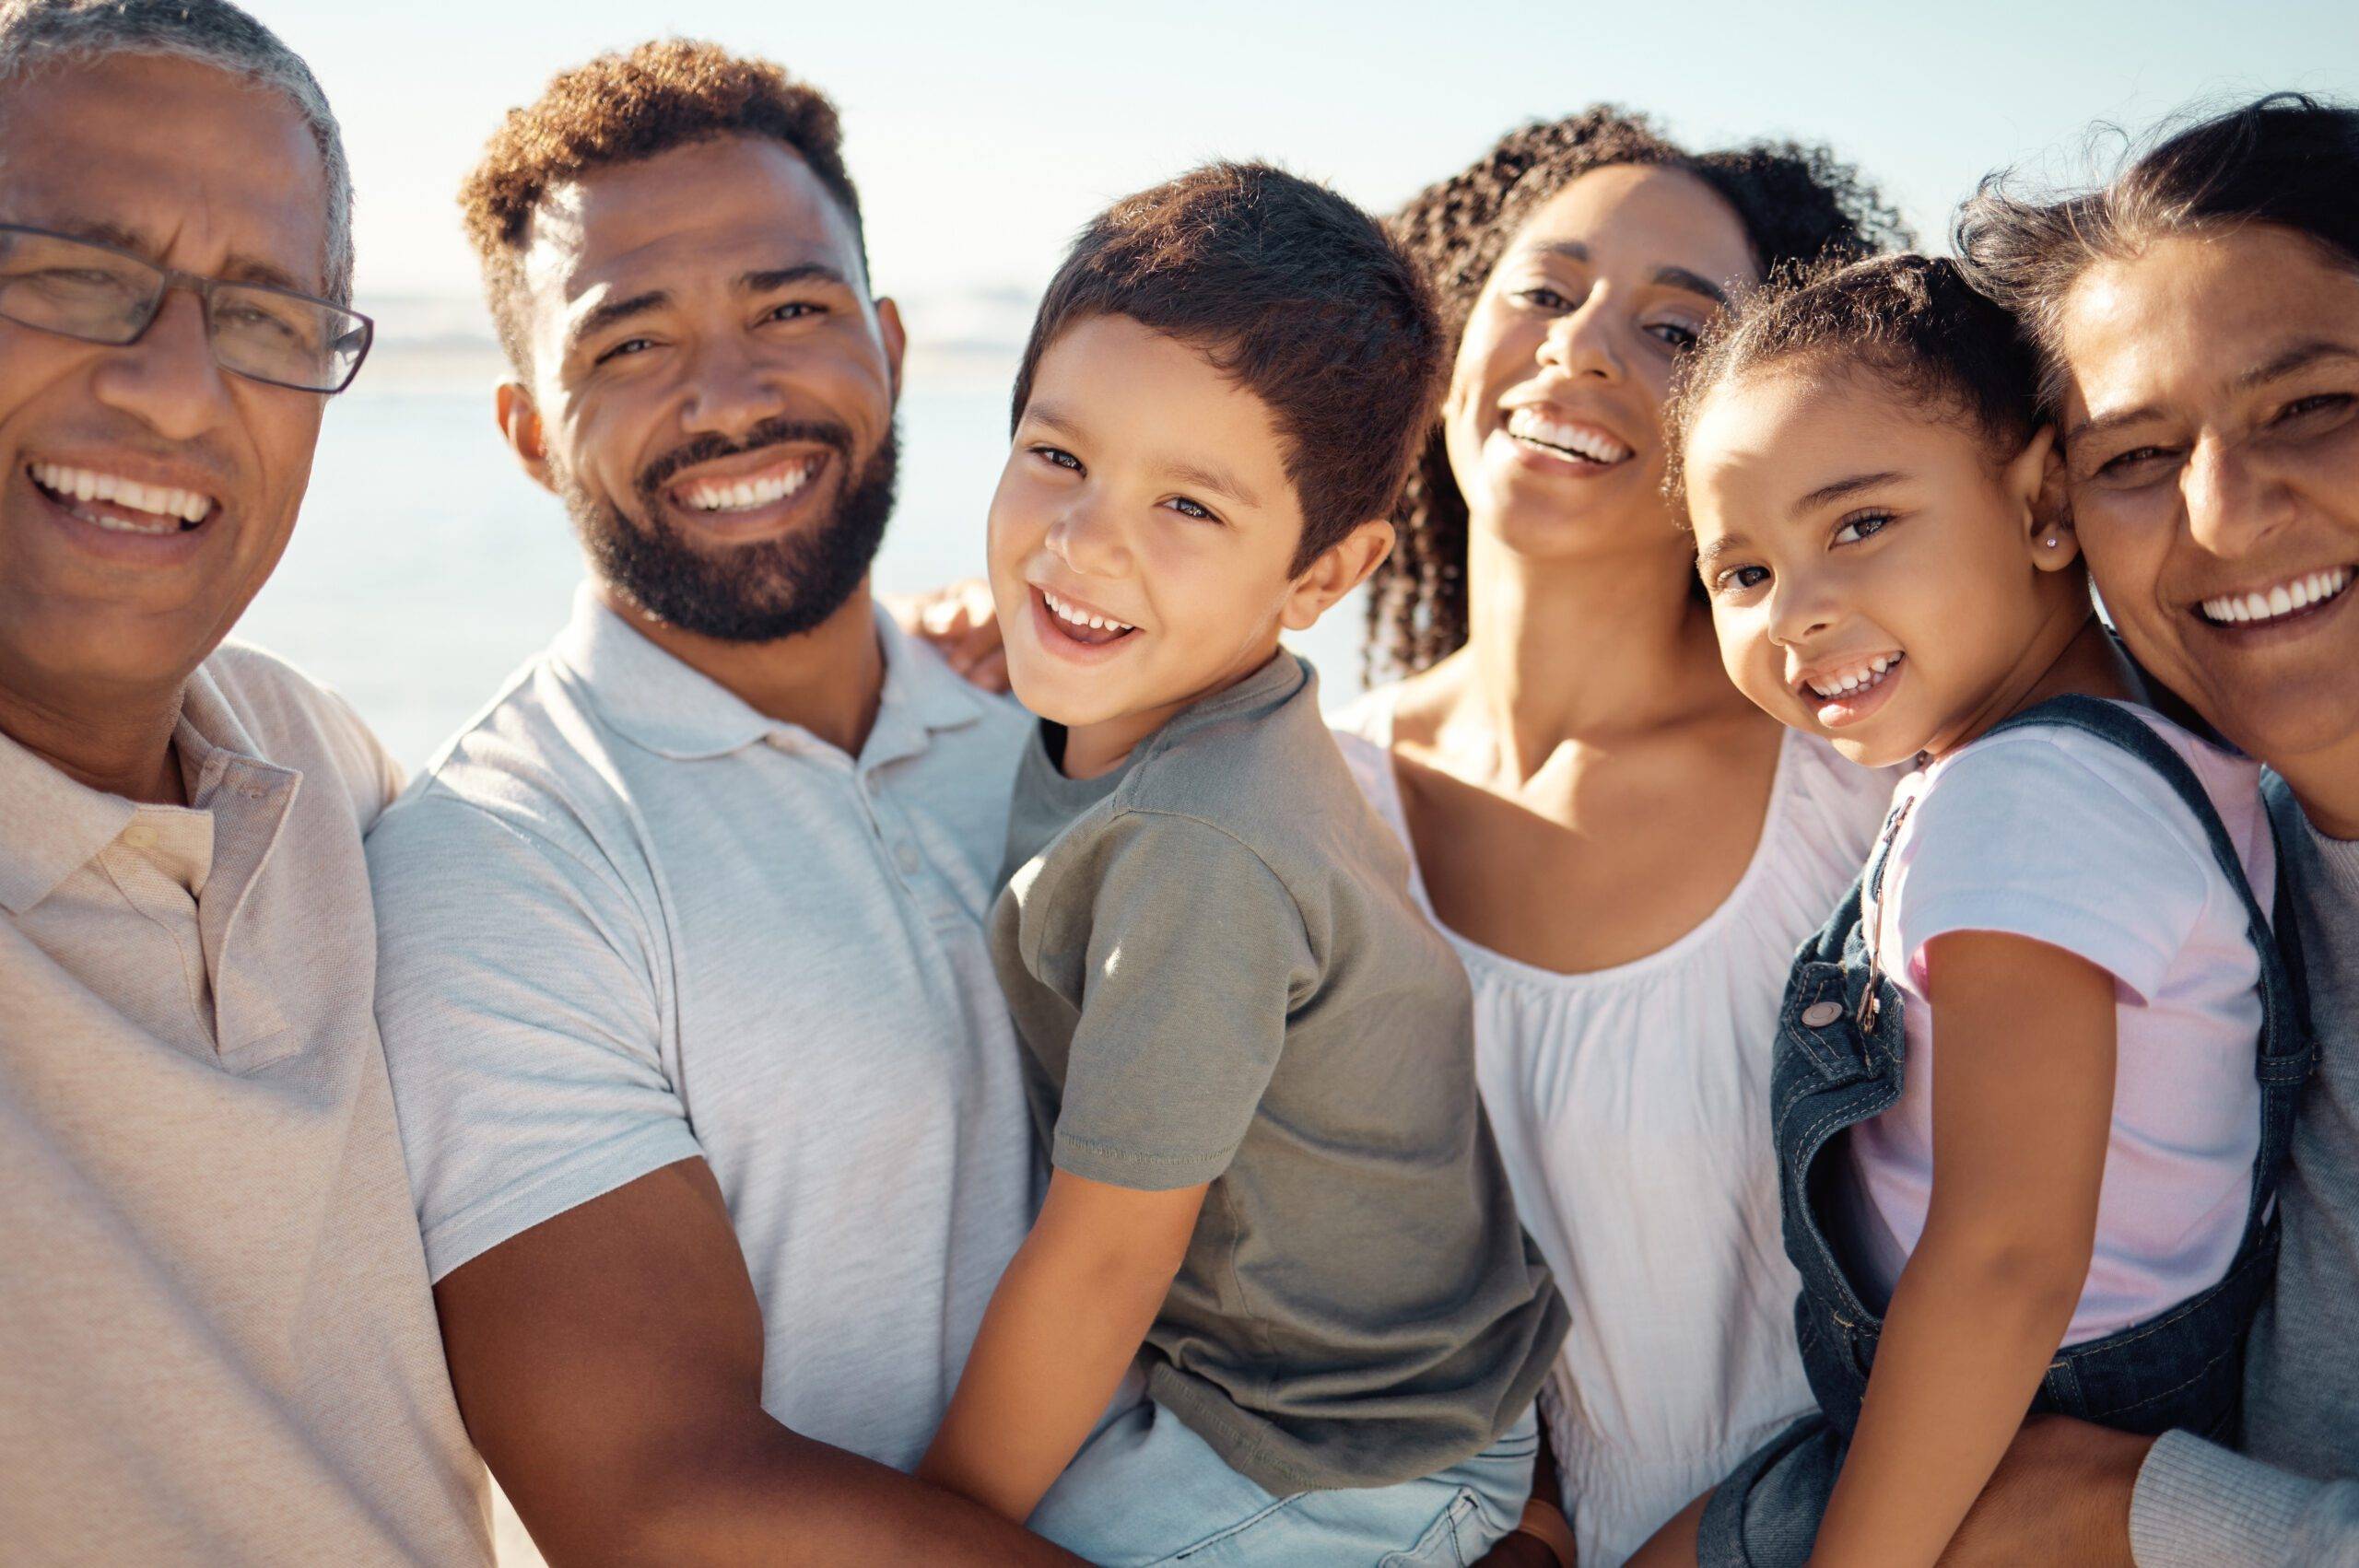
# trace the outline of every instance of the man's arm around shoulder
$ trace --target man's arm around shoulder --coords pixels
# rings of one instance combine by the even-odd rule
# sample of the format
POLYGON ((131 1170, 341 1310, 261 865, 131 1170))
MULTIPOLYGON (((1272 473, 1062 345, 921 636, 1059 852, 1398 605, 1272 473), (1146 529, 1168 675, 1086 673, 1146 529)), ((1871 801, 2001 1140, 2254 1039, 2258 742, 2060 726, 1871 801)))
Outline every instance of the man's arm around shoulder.
POLYGON ((435 1291, 454 1388, 470 1433, 553 1568, 587 1564, 1070 1564, 1078 1561, 977 1505, 882 1465, 792 1433, 761 1408, 764 1326, 720 1190, 702 1160, 685 1160, 655 1171, 498 1245, 445 1276, 435 1291))

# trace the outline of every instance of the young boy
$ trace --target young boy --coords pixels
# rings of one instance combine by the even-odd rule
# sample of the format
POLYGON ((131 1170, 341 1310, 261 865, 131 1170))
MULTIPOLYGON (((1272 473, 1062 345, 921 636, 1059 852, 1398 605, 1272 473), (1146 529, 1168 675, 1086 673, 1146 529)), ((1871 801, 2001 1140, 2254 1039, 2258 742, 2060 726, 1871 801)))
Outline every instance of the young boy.
POLYGON ((990 512, 990 571, 1016 694, 1044 720, 1018 774, 993 943, 1055 1167, 1041 1214, 999 1286, 947 1415, 921 1470, 1099 1563, 1409 1563, 1469 1562, 1513 1527, 1532 1483, 1534 1393, 1567 1327, 1566 1308, 1520 1223, 1476 1095, 1468 986, 1454 955, 1410 900, 1404 850, 1363 801, 1322 723, 1310 668, 1278 646, 1362 582, 1391 545, 1386 514, 1432 417, 1443 339, 1421 275, 1369 217, 1325 189, 1263 166, 1218 164, 1119 203, 1086 228, 1044 297, 1014 390, 1014 448, 990 512))

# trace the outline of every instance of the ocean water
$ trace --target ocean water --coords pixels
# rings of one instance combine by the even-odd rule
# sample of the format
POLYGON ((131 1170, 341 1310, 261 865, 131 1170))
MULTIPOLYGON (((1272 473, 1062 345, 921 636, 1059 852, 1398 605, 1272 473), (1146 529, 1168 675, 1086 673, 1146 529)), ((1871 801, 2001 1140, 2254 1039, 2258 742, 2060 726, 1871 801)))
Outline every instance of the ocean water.
MULTIPOLYGON (((557 503, 521 474, 492 425, 488 379, 393 377, 379 391, 363 382, 330 406, 304 510, 281 565, 236 632, 284 656, 346 696, 405 766, 418 767, 563 626, 583 568, 569 522, 557 503)), ((912 591, 981 572, 986 507, 1005 457, 1005 380, 966 374, 928 389, 915 367, 903 399, 900 501, 874 572, 884 591, 912 591)), ((1359 691, 1360 606, 1344 603, 1298 645, 1321 669, 1322 696, 1331 708, 1359 691)))

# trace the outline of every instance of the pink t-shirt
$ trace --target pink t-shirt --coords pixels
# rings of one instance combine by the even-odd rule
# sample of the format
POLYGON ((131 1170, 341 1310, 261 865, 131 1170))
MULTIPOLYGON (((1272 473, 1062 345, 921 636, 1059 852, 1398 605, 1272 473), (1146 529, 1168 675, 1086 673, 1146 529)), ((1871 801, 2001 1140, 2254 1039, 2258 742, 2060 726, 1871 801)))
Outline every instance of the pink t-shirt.
MULTIPOLYGON (((2216 861, 2198 817, 2161 778, 2127 753, 2080 731, 2041 726, 1976 742, 1902 780, 1894 800, 1912 800, 1867 916, 1879 962, 1903 996, 1907 1063, 1902 1097, 1888 1112, 1852 1129, 1856 1259, 1887 1295, 1923 1230, 1932 1180, 1932 1021, 1924 951, 1932 938, 1964 930, 2012 933, 2057 946, 2108 971, 2117 978, 2118 1079, 2091 1270, 2063 1343, 2085 1343, 2154 1316, 2223 1278, 2241 1238, 2260 1129, 2255 1052, 2262 1018, 2258 962, 2237 891, 2216 861)), ((2255 764, 2211 745, 2150 711, 2132 708, 2195 771, 2228 831, 2261 908, 2270 909, 2276 866, 2255 764)))

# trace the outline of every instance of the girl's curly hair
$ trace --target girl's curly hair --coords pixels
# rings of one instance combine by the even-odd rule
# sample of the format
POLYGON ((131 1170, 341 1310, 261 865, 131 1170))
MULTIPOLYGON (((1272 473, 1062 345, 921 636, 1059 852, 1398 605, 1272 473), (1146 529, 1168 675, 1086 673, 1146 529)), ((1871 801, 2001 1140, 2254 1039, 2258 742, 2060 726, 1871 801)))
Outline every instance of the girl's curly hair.
MULTIPOLYGON (((1599 168, 1632 164, 1679 168, 1703 180, 1736 211, 1763 272, 1831 252, 1857 257, 1907 242, 1899 216, 1854 168, 1821 146, 1770 141, 1696 156, 1661 136, 1646 116, 1601 103, 1565 119, 1530 123, 1509 133, 1471 166, 1414 196, 1391 221, 1405 248, 1427 268, 1443 310, 1449 358, 1453 359, 1472 308, 1502 253, 1532 209, 1583 174, 1599 168)), ((1424 670, 1463 645, 1468 630, 1465 579, 1468 513, 1437 423, 1413 468, 1395 511, 1399 544, 1372 579, 1368 607, 1369 662, 1397 673, 1424 670)))

